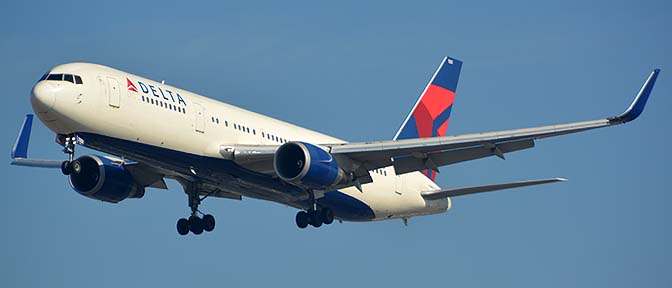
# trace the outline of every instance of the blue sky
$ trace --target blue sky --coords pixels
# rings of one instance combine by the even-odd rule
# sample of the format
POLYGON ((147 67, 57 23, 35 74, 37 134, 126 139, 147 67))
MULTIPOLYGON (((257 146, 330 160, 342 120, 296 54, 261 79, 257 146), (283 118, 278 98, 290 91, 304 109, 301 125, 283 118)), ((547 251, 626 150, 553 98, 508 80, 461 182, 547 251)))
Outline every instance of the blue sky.
MULTIPOLYGON (((493 287, 672 287, 672 259, 669 203, 670 133, 672 46, 669 35, 672 7, 669 1, 559 1, 553 4, 536 1, 407 2, 319 1, 222 3, 214 4, 173 1, 138 3, 131 1, 5 1, 0 4, 0 52, 4 69, 0 69, 0 82, 5 89, 0 124, 7 156, 1 168, 4 185, 0 247, 0 287, 52 287, 261 286, 318 285, 322 287, 419 287, 426 286, 493 287), (150 190, 145 198, 112 205, 90 200, 73 192, 60 172, 9 166, 9 153, 24 115, 31 112, 28 94, 35 81, 52 66, 80 60, 99 63, 158 80, 261 113, 353 141, 390 139, 443 56, 450 55, 464 62, 448 133, 457 134, 602 118, 622 112, 653 68, 663 69, 643 117, 624 126, 540 141, 534 149, 509 154, 506 161, 491 158, 445 167, 437 179, 442 188, 550 177, 568 177, 571 182, 456 198, 447 214, 411 219, 407 228, 399 221, 336 224, 318 229, 298 230, 293 223, 295 209, 256 200, 235 201, 210 199, 201 207, 218 217, 217 230, 206 235, 181 237, 175 233, 175 220, 188 214, 186 197, 175 182, 169 182, 170 191, 150 190)), ((32 156, 62 158, 52 132, 36 121, 30 147, 32 156)))

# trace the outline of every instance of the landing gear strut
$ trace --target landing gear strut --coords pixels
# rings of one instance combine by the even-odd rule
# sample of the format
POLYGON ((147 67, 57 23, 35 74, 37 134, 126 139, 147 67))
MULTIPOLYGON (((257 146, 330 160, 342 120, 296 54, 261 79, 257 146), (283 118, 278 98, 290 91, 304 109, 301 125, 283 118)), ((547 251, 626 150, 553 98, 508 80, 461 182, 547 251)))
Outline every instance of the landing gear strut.
POLYGON ((198 210, 198 207, 203 200, 208 197, 207 195, 201 198, 198 194, 199 189, 196 184, 187 185, 186 193, 188 196, 189 207, 191 208, 191 215, 187 218, 180 218, 177 222, 176 226, 178 234, 185 235, 191 232, 196 235, 200 235, 204 232, 210 232, 214 230, 215 226, 215 217, 209 214, 205 214, 198 210), (199 214, 204 216, 199 218, 199 214))
POLYGON ((77 174, 81 173, 81 165, 79 161, 73 160, 74 158, 75 148, 76 136, 72 135, 66 135, 63 139, 63 147, 64 145, 63 152, 68 154, 68 160, 61 163, 61 171, 64 175, 77 174))
POLYGON ((310 197, 310 201, 312 202, 311 208, 306 211, 299 211, 296 215, 296 219, 295 217, 297 227, 302 229, 310 225, 317 228, 324 224, 328 225, 334 222, 334 215, 333 210, 327 207, 322 207, 318 205, 315 200, 313 192, 309 192, 310 197))

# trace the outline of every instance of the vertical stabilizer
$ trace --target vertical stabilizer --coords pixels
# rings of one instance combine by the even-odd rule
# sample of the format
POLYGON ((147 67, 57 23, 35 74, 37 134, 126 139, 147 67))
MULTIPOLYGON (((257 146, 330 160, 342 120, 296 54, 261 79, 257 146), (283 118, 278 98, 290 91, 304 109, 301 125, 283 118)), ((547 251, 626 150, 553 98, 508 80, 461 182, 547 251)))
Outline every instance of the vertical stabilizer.
MULTIPOLYGON (((449 57, 445 57, 423 91, 412 110, 407 116, 393 139, 397 140, 415 138, 423 138, 430 137, 445 136, 449 122, 457 87, 462 61, 449 57)), ((428 169, 421 172, 434 181, 436 176, 436 172, 428 169)))

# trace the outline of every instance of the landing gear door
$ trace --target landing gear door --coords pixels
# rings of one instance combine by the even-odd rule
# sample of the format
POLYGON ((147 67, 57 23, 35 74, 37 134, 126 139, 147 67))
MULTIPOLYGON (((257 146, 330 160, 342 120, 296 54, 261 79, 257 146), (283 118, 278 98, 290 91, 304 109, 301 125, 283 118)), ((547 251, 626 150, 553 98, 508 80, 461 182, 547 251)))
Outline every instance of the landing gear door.
POLYGON ((204 133, 205 131, 205 111, 204 107, 197 103, 193 103, 196 115, 195 131, 197 132, 204 133))
POLYGON ((109 106, 117 108, 121 107, 120 106, 120 94, 119 85, 116 79, 116 78, 107 76, 107 80, 108 84, 109 102, 109 106))

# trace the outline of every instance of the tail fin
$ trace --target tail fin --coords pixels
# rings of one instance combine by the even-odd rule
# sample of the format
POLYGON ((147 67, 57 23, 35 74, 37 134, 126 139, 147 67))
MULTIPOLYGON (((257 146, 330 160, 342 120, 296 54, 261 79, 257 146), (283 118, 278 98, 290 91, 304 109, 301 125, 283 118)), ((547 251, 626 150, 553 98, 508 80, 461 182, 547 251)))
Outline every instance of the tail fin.
MULTIPOLYGON (((462 63, 462 61, 445 56, 441 63, 422 93, 411 111, 407 116, 393 139, 395 140, 432 137, 445 136, 447 129, 453 104, 462 63)), ((421 172, 433 181, 436 176, 436 172, 428 169, 421 172)))

